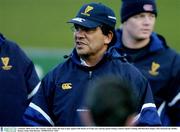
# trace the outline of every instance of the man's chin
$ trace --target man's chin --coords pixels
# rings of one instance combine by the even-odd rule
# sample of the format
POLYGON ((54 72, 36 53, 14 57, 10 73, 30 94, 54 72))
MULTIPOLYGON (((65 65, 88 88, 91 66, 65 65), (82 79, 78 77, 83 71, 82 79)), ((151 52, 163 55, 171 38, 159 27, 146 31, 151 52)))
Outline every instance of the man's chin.
POLYGON ((150 35, 148 33, 147 35, 143 35, 139 36, 139 40, 144 40, 149 39, 150 35))
POLYGON ((84 50, 79 50, 75 49, 77 50, 77 54, 80 56, 86 56, 87 54, 88 53, 84 50))
POLYGON ((141 35, 142 37, 142 38, 146 39, 150 37, 151 33, 147 32, 149 33, 145 33, 141 35))

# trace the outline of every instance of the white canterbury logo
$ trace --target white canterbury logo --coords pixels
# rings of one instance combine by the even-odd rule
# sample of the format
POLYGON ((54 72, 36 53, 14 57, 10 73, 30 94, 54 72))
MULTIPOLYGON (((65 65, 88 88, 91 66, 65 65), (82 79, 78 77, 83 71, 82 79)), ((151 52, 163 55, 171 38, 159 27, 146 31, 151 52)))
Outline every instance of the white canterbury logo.
POLYGON ((86 20, 82 18, 73 18, 72 20, 74 21, 83 22, 86 20))

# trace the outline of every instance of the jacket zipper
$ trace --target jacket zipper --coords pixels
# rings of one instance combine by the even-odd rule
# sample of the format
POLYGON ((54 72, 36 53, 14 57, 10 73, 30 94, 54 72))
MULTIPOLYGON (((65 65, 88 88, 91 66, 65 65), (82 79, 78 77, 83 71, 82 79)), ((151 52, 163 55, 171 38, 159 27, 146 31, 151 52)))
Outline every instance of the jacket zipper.
POLYGON ((89 71, 89 77, 87 78, 91 79, 92 77, 92 71, 89 71))

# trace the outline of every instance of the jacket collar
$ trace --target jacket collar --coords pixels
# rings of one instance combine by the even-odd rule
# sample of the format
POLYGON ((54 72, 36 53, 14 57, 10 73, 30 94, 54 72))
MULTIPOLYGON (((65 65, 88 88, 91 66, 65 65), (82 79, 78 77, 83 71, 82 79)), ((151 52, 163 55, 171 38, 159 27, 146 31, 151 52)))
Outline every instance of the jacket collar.
POLYGON ((2 45, 5 40, 4 36, 0 33, 0 47, 2 45))
MULTIPOLYGON (((76 49, 74 48, 70 56, 70 57, 74 63, 75 63, 80 66, 87 67, 89 67, 84 65, 84 63, 83 65, 81 60, 77 53, 76 49)), ((105 57, 106 58, 108 57, 111 58, 112 57, 110 53, 106 52, 99 63, 97 65, 103 61, 105 57)))

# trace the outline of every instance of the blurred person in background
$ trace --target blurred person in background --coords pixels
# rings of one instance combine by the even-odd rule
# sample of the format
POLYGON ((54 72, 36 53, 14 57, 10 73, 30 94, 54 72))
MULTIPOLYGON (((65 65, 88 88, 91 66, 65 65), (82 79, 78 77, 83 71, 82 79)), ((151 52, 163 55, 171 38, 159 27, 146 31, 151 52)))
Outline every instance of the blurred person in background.
POLYGON ((114 76, 106 76, 108 77, 103 77, 95 81, 94 85, 90 86, 86 96, 85 103, 89 109, 89 111, 85 111, 81 113, 81 115, 82 119, 86 126, 94 126, 92 125, 99 126, 134 126, 134 120, 137 110, 137 103, 138 101, 136 97, 132 87, 130 86, 128 81, 123 79, 117 78, 114 76))
POLYGON ((29 104, 31 99, 38 89, 39 79, 35 70, 34 65, 32 62, 17 44, 7 39, 1 34, 0 35, 0 66, 1 66, 0 73, 0 126, 22 126, 23 124, 22 116, 26 108, 29 104))
POLYGON ((155 24, 157 16, 157 8, 155 0, 122 0, 122 4, 120 12, 121 18, 121 23, 122 23, 120 28, 116 30, 117 40, 115 44, 111 47, 109 51, 114 54, 126 57, 128 61, 136 66, 143 74, 147 78, 150 83, 154 97, 156 106, 158 107, 158 112, 161 118, 162 124, 165 126, 180 126, 180 78, 179 80, 180 72, 180 55, 168 46, 166 42, 164 37, 160 35, 153 31, 155 24))
POLYGON ((100 3, 90 3, 82 6, 76 16, 76 17, 70 20, 69 23, 73 23, 73 29, 75 44, 75 48, 65 62, 60 64, 51 71, 42 79, 40 87, 37 93, 30 104, 26 111, 24 115, 24 120, 26 125, 39 126, 79 126, 83 125, 79 117, 80 113, 87 110, 85 105, 83 105, 83 102, 86 91, 88 89, 88 85, 92 85, 95 79, 100 78, 106 75, 115 75, 129 80, 131 84, 135 90, 138 97, 138 108, 137 113, 139 114, 136 121, 137 125, 159 125, 161 124, 153 98, 150 86, 149 86, 148 82, 144 77, 132 64, 126 63, 106 52, 111 42, 115 41, 115 36, 114 34, 116 22, 116 18, 113 10, 106 6, 100 3))

